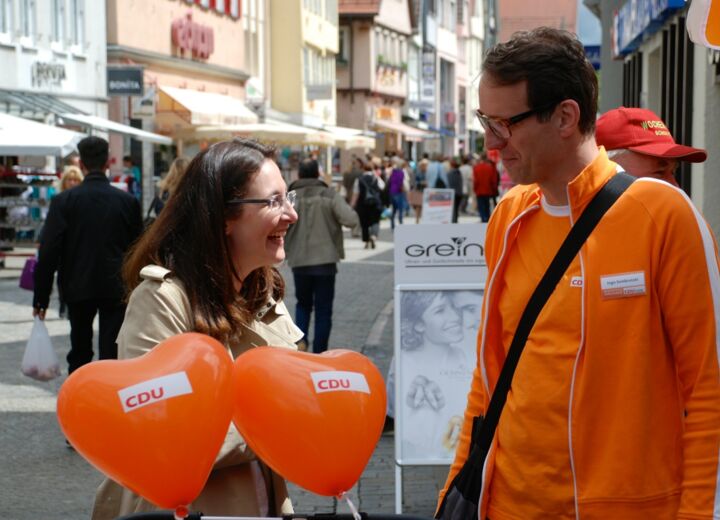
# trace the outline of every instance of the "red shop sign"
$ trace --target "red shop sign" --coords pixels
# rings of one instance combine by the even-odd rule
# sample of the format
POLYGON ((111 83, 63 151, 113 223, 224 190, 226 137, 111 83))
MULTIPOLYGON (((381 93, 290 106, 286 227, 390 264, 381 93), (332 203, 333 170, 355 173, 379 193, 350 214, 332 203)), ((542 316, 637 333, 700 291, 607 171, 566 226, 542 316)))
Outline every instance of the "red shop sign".
POLYGON ((212 28, 192 21, 192 13, 188 12, 185 17, 176 19, 172 23, 171 33, 172 43, 184 52, 192 53, 193 58, 207 59, 214 52, 214 33, 212 28))

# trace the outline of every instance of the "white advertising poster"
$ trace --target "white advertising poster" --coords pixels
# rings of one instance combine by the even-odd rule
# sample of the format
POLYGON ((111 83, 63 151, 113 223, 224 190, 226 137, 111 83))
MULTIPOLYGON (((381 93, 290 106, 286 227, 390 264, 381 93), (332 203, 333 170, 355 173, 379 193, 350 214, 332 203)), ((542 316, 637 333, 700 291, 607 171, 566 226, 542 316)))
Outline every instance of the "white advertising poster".
POLYGON ((450 464, 454 456, 476 359, 476 348, 486 270, 483 247, 485 224, 468 224, 400 226, 396 228, 395 243, 395 437, 397 462, 401 465, 450 464))
POLYGON ((423 192, 423 200, 421 216, 421 224, 446 224, 451 223, 454 197, 454 190, 450 189, 444 189, 426 188, 423 192))
POLYGON ((484 284, 487 276, 487 271, 484 248, 486 224, 479 222, 475 224, 446 224, 397 226, 394 233, 394 269, 395 285, 408 284, 446 284, 450 283, 465 284, 484 284))

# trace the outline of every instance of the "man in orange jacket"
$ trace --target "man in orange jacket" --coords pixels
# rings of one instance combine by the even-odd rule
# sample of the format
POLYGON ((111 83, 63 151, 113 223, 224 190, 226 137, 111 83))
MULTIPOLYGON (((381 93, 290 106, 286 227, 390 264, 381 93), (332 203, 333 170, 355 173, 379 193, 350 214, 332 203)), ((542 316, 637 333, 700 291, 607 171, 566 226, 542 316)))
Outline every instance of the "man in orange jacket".
MULTIPOLYGON (((718 458, 720 451, 720 373, 717 366, 720 343, 720 275, 712 233, 683 191, 649 177, 636 180, 601 220, 557 286, 534 325, 519 362, 484 468, 479 498, 481 519, 715 519, 719 517, 718 458)), ((484 415, 522 311, 562 241, 594 195, 619 169, 594 142, 598 88, 596 76, 577 38, 565 31, 539 27, 493 47, 485 57, 479 88, 479 118, 485 130, 486 148, 497 150, 512 180, 518 184, 499 203, 487 228, 486 255, 489 271, 478 341, 478 359, 457 451, 444 491, 468 457, 472 417, 484 415)))

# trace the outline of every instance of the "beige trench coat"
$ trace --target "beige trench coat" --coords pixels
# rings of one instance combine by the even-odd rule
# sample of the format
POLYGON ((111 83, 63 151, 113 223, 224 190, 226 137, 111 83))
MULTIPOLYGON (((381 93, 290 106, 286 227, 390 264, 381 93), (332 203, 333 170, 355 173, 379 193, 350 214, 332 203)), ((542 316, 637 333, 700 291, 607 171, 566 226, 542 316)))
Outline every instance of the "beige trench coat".
MULTIPOLYGON (((214 516, 274 516, 293 512, 284 480, 256 457, 232 424, 205 487, 200 496, 190 505, 190 510, 214 516)), ((172 276, 170 271, 159 266, 147 266, 139 273, 144 280, 131 294, 123 325, 117 338, 119 359, 125 359, 140 356, 168 337, 193 330, 189 300, 181 282, 172 276)), ((248 326, 244 325, 227 349, 233 358, 255 346, 270 345, 296 349, 295 343, 302 338, 302 332, 296 327, 283 303, 271 301, 255 318, 254 322, 248 326)), ((110 479, 106 479, 98 488, 92 516, 92 520, 110 520, 126 514, 156 510, 155 506, 110 479)))

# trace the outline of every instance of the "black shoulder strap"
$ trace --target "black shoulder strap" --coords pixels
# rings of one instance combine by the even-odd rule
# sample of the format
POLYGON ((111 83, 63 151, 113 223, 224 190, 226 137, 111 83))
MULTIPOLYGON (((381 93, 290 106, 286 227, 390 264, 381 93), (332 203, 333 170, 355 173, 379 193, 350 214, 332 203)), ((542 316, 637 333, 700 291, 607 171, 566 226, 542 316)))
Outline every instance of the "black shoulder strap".
POLYGON ((489 449, 501 414, 504 406, 514 373, 525 344, 539 314, 570 264, 590 234, 606 212, 635 179, 624 173, 616 173, 593 198, 571 229, 532 295, 521 317, 484 418, 476 435, 477 442, 486 454, 489 449))

